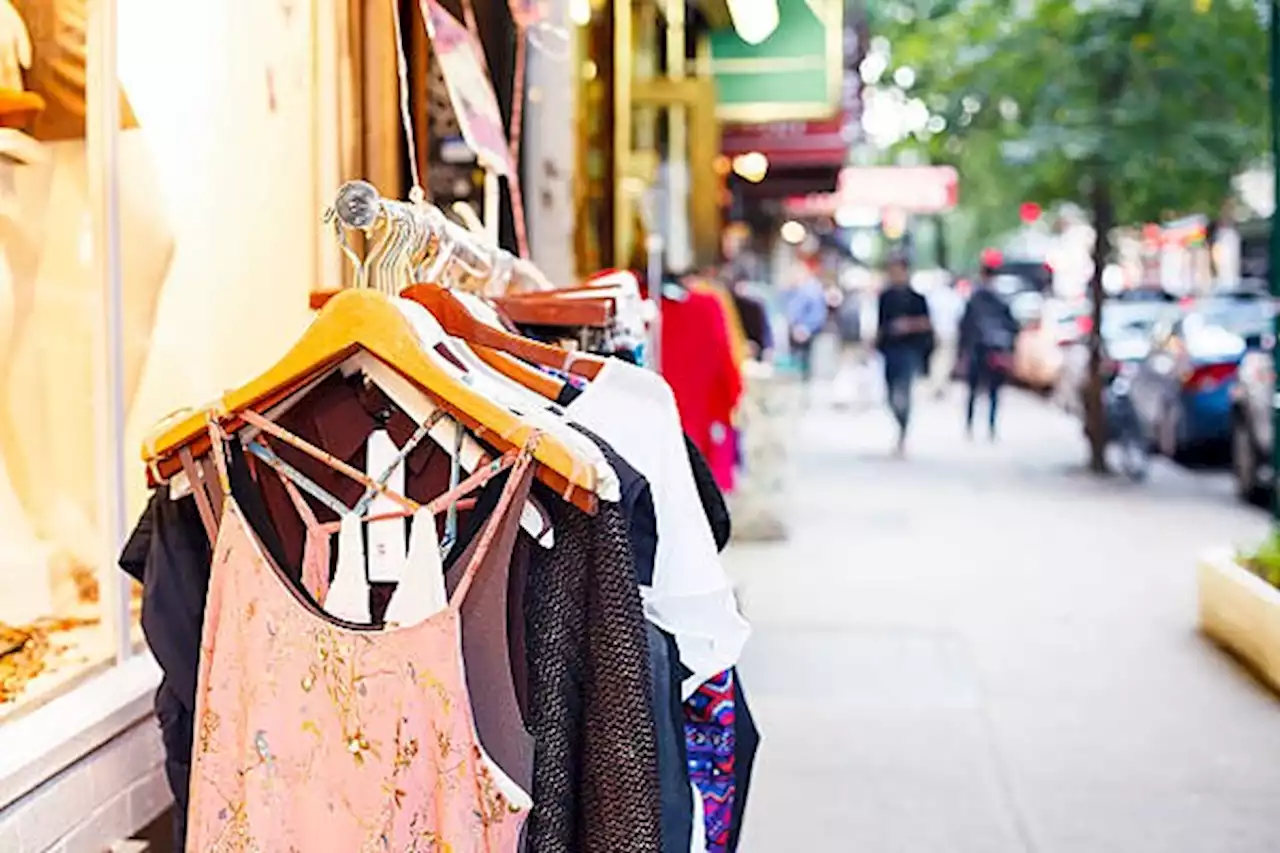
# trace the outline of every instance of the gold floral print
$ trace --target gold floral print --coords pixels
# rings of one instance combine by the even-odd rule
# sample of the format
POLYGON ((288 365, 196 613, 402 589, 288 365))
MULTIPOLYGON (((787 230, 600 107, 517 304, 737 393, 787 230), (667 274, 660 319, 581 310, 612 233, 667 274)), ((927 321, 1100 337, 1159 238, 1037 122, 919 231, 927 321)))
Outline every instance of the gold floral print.
MULTIPOLYGON (((189 835, 192 849, 205 853, 506 853, 515 850, 525 810, 513 810, 497 784, 501 772, 484 768, 465 706, 466 678, 459 665, 457 623, 440 621, 416 634, 353 634, 294 608, 295 599, 270 586, 280 581, 266 562, 256 565, 241 552, 229 568, 210 582, 211 612, 225 615, 206 624, 201 673, 189 835)), ((233 523, 227 533, 253 554, 242 525, 233 523)))
POLYGON ((202 754, 208 754, 213 748, 220 723, 219 714, 209 707, 201 717, 199 729, 199 747, 202 754))
POLYGON ((475 747, 473 752, 476 768, 477 784, 479 796, 475 815, 484 828, 488 829, 504 821, 510 811, 506 797, 502 794, 493 778, 491 771, 479 748, 475 747))
POLYGON ((253 838, 245 803, 241 801, 236 803, 229 803, 218 813, 218 817, 224 821, 222 828, 209 847, 207 853, 264 853, 253 838))

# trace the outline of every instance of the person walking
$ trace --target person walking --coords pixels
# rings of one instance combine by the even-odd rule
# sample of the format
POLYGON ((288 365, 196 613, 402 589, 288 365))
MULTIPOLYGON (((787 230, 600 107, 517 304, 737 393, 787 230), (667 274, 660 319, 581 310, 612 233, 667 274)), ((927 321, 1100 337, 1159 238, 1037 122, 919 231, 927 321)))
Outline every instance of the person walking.
POLYGON ((895 454, 903 456, 910 422, 912 392, 915 379, 927 366, 935 344, 935 337, 926 299, 911 286, 909 264, 903 255, 892 256, 886 267, 887 285, 879 296, 877 312, 877 347, 883 357, 887 400, 899 428, 895 454))
POLYGON ((984 266, 961 319, 959 346, 964 359, 968 390, 966 417, 966 432, 972 439, 975 411, 980 393, 985 390, 989 400, 988 417, 989 438, 993 441, 997 439, 997 422, 1000 391, 1011 368, 1014 346, 1019 327, 1006 302, 991 286, 994 270, 984 266))
POLYGON ((937 342, 935 350, 929 364, 930 383, 935 398, 943 399, 951 385, 958 359, 958 342, 960 321, 966 304, 957 292, 953 281, 930 290, 927 296, 930 315, 937 342))
POLYGON ((812 377, 812 349, 814 340, 826 324, 829 312, 824 286, 817 272, 816 260, 804 260, 801 264, 792 287, 784 292, 783 303, 789 334, 789 342, 791 351, 799 364, 803 380, 807 385, 812 377))

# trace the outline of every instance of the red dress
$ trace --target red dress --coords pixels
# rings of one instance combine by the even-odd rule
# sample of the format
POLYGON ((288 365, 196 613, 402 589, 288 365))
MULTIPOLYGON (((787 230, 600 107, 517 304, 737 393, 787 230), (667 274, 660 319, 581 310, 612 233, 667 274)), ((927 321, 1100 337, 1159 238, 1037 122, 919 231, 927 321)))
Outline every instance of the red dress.
POLYGON ((740 369, 733 358, 726 317, 721 302, 710 294, 690 291, 685 299, 662 299, 662 335, 660 359, 662 374, 673 390, 684 430, 707 459, 719 484, 726 490, 732 487, 734 459, 731 440, 732 416, 743 390, 740 369), (717 423, 721 428, 713 435, 713 426, 717 423))

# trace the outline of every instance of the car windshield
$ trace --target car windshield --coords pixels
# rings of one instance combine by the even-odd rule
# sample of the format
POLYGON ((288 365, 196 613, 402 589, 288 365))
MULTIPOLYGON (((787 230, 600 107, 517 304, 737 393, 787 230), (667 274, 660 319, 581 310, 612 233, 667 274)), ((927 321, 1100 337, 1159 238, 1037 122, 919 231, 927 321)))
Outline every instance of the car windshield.
POLYGON ((998 274, 992 278, 991 285, 992 289, 999 294, 1007 297, 1033 289, 1030 283, 1020 276, 1008 274, 998 274))
POLYGON ((1269 330, 1273 312, 1270 299, 1209 298, 1200 300, 1191 308, 1187 319, 1197 326, 1209 326, 1221 328, 1242 336, 1251 336, 1260 335, 1269 330))
POLYGON ((1103 312, 1102 333, 1104 338, 1110 338, 1133 335, 1142 336, 1149 334, 1159 320, 1169 314, 1169 306, 1165 303, 1157 301, 1116 302, 1106 305, 1103 312))

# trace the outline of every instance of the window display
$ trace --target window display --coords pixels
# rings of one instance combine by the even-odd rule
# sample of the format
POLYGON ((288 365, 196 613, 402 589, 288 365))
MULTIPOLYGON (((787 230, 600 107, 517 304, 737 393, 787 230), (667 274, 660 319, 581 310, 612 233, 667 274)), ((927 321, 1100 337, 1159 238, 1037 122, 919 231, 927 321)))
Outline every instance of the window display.
POLYGON ((0 454, 0 639, 0 715, 110 657, 113 647, 101 624, 97 573, 104 544, 96 528, 100 499, 99 458, 92 426, 101 392, 99 374, 102 309, 92 262, 86 160, 86 0, 0 0, 1 81, 34 97, 31 107, 5 116, 8 146, 0 154, 0 248, 0 454))
POLYGON ((0 721, 43 703, 58 690, 113 661, 117 647, 103 572, 113 572, 118 545, 108 541, 108 521, 124 500, 130 525, 141 509, 147 488, 137 454, 154 424, 192 396, 212 398, 264 359, 280 354, 308 320, 308 293, 320 280, 317 259, 323 189, 317 186, 320 157, 315 131, 337 81, 320 93, 314 56, 317 16, 311 0, 202 4, 164 0, 115 0, 120 125, 114 146, 119 191, 111 234, 118 242, 123 329, 116 353, 121 360, 125 439, 110 448, 104 438, 106 331, 104 278, 93 244, 102 224, 90 188, 102 165, 91 162, 85 131, 92 74, 86 30, 90 0, 0 0, 0 721), (120 490, 104 482, 104 474, 120 461, 128 479, 120 490))

